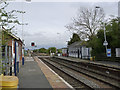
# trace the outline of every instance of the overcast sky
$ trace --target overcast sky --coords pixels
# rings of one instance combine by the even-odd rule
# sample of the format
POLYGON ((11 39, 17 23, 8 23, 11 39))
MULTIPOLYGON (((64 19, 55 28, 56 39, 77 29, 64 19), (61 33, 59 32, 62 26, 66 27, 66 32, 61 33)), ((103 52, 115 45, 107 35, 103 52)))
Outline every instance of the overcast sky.
MULTIPOLYGON (((23 28, 24 34, 24 38, 26 46, 26 48, 31 48, 30 44, 33 40, 37 46, 37 48, 41 48, 42 47, 47 48, 55 46, 55 47, 60 48, 65 47, 67 46, 67 42, 70 38, 71 37, 71 33, 66 30, 65 25, 70 24, 68 23, 72 22, 71 18, 76 16, 78 8, 84 7, 89 8, 94 8, 95 6, 99 6, 103 8, 105 12, 106 16, 113 15, 117 16, 118 14, 118 0, 110 0, 116 2, 87 2, 89 0, 85 0, 86 2, 39 2, 34 2, 28 3, 14 2, 10 3, 10 4, 7 9, 10 10, 14 9, 21 10, 23 5, 23 9, 26 13, 23 16, 23 22, 25 22, 29 24, 23 28)), ((20 38, 22 34, 22 28, 21 26, 17 26, 17 34, 20 38)), ((19 20, 22 21, 22 15, 19 15, 19 20)), ((34 0, 37 1, 39 0, 34 0)), ((56 0, 51 0, 54 1, 56 0)), ((79 1, 81 0, 76 0, 79 1)), ((95 0, 91 0, 93 1, 95 0)))

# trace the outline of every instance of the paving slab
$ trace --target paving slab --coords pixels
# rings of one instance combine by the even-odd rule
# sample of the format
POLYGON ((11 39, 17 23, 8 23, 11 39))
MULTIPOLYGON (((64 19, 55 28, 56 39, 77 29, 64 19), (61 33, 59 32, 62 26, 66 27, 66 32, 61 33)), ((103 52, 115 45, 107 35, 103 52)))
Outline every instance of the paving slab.
POLYGON ((25 59, 25 63, 22 67, 21 65, 20 71, 18 75, 19 81, 19 88, 47 88, 52 89, 52 88, 45 76, 38 65, 36 61, 33 61, 35 60, 31 57, 26 57, 25 59))

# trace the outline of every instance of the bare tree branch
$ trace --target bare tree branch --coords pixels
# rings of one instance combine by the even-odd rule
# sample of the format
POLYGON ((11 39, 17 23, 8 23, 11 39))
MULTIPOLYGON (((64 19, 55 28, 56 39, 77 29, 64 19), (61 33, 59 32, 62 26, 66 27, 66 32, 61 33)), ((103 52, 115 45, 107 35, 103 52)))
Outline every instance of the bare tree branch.
POLYGON ((90 41, 91 37, 93 37, 96 33, 97 35, 97 31, 101 28, 102 24, 101 22, 103 22, 105 15, 103 9, 101 8, 96 9, 96 8, 91 9, 83 8, 81 10, 81 7, 78 11, 78 16, 75 18, 73 18, 73 22, 66 26, 68 27, 65 27, 69 30, 77 31, 77 32, 82 39, 84 36, 84 39, 89 39, 90 41))

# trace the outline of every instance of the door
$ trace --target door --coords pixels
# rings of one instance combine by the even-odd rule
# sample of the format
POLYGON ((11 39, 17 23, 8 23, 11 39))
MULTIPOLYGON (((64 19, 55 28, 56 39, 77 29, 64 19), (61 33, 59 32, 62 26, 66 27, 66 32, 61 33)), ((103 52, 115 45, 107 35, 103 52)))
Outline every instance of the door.
POLYGON ((78 50, 78 59, 79 57, 79 48, 78 50))

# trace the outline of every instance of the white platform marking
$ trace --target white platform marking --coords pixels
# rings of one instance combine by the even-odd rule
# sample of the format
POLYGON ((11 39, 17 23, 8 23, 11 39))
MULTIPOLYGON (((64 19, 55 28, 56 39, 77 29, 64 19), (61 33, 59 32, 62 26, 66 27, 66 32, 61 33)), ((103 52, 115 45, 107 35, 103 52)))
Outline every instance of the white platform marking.
POLYGON ((42 62, 45 66, 57 76, 69 87, 73 90, 76 90, 68 83, 61 77, 50 68, 43 62, 41 61, 42 60, 38 58, 40 62, 42 62))

